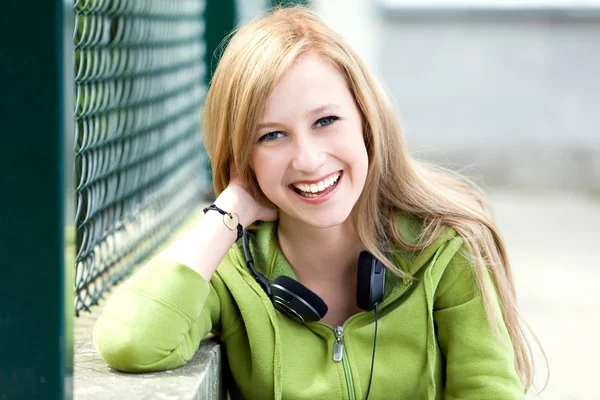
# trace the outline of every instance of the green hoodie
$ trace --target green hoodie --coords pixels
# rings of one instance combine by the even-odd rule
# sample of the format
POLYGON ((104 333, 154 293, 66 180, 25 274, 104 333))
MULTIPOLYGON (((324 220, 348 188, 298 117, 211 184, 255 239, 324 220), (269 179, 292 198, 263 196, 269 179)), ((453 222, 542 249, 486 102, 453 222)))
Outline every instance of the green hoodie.
MULTIPOLYGON (((343 359, 337 363, 332 357, 336 338, 333 327, 322 322, 300 324, 278 312, 246 266, 240 242, 232 247, 209 282, 192 269, 160 257, 155 258, 119 288, 109 300, 94 328, 94 344, 105 361, 113 368, 128 372, 143 372, 171 369, 185 364, 195 353, 201 340, 211 331, 219 335, 225 347, 231 375, 236 384, 229 388, 233 398, 260 399, 363 399, 366 394, 371 368, 374 328, 374 311, 362 312, 352 316, 343 323, 343 359)), ((395 256, 397 267, 413 276, 415 280, 403 280, 390 273, 386 274, 385 296, 379 310, 376 356, 370 399, 470 399, 479 400, 524 399, 523 389, 514 368, 514 354, 498 303, 494 297, 498 324, 503 340, 499 340, 488 322, 472 268, 464 255, 462 238, 448 228, 431 246, 420 252, 401 250, 395 256)), ((250 242, 257 269, 271 281, 282 274, 294 278, 293 271, 278 247, 276 237, 276 223, 260 223, 258 231, 250 242)), ((403 215, 398 218, 399 230, 406 240, 414 243, 418 234, 418 223, 403 215)))

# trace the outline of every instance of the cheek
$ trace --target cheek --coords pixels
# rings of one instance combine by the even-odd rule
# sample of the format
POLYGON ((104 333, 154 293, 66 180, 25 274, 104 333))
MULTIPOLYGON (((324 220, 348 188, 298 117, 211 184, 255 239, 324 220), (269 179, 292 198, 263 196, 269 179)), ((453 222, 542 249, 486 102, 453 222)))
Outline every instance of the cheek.
POLYGON ((343 143, 343 147, 341 150, 345 156, 346 160, 355 166, 360 167, 364 164, 366 165, 368 162, 368 156, 366 147, 361 132, 356 134, 352 135, 352 137, 340 142, 343 143))
POLYGON ((356 162, 357 168, 356 174, 359 176, 359 179, 363 185, 366 180, 366 176, 367 178, 369 164, 368 159, 368 155, 365 147, 362 150, 357 156, 356 162))
POLYGON ((281 187, 281 176, 283 169, 277 165, 277 160, 273 157, 266 154, 257 154, 252 156, 251 157, 251 166, 261 191, 271 200, 272 195, 281 187))
POLYGON ((265 171, 268 170, 268 164, 266 161, 268 160, 262 152, 256 150, 252 150, 250 158, 250 167, 254 173, 259 183, 263 180, 263 176, 265 175, 265 171))
POLYGON ((366 180, 366 175, 367 177, 369 159, 367 150, 361 133, 358 134, 353 136, 352 140, 347 141, 344 151, 345 155, 345 160, 351 168, 351 173, 354 183, 362 186, 366 180))

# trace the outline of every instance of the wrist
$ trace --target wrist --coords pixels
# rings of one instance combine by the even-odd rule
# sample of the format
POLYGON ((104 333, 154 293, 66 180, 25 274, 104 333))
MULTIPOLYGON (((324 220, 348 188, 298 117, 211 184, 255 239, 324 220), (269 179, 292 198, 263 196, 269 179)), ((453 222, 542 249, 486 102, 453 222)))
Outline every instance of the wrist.
POLYGON ((237 233, 237 241, 243 236, 243 231, 244 229, 240 222, 239 217, 236 213, 229 212, 224 210, 214 204, 214 203, 209 206, 203 209, 203 211, 205 214, 210 211, 214 211, 219 213, 219 214, 223 215, 223 222, 227 228, 233 231, 234 229, 237 233))
POLYGON ((227 212, 234 213, 239 217, 239 222, 242 226, 245 229, 254 222, 256 221, 256 212, 254 211, 254 207, 249 199, 249 194, 239 190, 234 187, 228 186, 218 197, 214 202, 215 205, 227 212))

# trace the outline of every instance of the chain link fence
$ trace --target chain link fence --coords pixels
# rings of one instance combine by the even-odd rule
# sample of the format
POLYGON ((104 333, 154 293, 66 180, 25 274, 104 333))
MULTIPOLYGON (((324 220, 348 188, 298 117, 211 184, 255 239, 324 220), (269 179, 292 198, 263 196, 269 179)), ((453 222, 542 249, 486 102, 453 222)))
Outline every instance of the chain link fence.
POLYGON ((143 0, 77 0, 74 6, 75 92, 76 214, 77 243, 75 304, 76 315, 96 304, 103 294, 157 248, 185 219, 199 202, 209 182, 202 170, 206 158, 201 142, 199 113, 205 90, 205 52, 203 11, 206 3, 202 0, 143 0))

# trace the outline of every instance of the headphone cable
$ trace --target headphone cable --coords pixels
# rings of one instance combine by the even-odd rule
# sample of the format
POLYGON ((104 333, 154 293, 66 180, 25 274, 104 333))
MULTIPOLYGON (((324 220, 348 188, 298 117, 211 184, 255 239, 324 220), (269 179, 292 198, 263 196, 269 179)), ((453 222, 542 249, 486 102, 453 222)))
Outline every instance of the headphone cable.
POLYGON ((375 329, 374 340, 372 358, 371 369, 368 388, 367 393, 365 400, 369 400, 368 399, 370 392, 373 374, 374 366, 374 362, 376 346, 377 335, 378 321, 378 310, 379 304, 375 303, 374 307, 375 313, 375 329))

